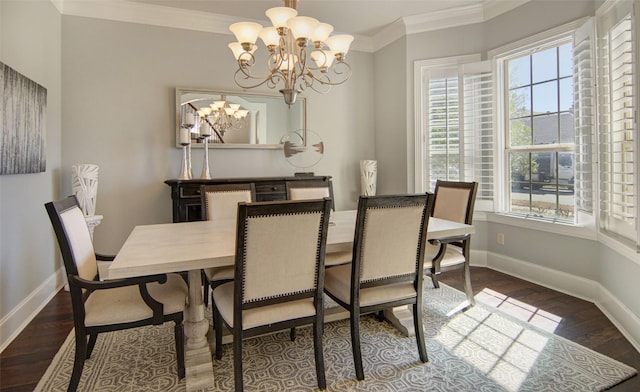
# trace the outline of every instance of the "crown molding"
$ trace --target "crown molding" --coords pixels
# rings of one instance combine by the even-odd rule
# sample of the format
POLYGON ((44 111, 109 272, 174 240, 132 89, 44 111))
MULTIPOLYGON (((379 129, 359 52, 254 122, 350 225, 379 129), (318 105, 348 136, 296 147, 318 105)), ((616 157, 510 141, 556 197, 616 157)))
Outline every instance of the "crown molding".
POLYGON ((231 23, 239 21, 239 19, 217 14, 156 5, 119 0, 93 0, 89 1, 75 0, 51 0, 61 4, 61 14, 117 21, 152 25, 223 34, 230 34, 228 27, 231 23))
POLYGON ((513 0, 509 1, 499 0, 485 0, 480 4, 472 5, 401 18, 376 34, 373 38, 374 52, 403 36, 437 30, 484 22, 524 4, 532 0, 513 0))
MULTIPOLYGON (((230 35, 228 28, 230 24, 247 19, 205 12, 120 0, 50 0, 62 15, 67 15, 151 25, 230 35)), ((395 41, 407 35, 459 26, 483 22, 532 0, 484 0, 482 4, 468 6, 401 18, 397 20, 372 37, 356 35, 351 49, 366 52, 374 52, 395 41)), ((261 20, 250 20, 263 24, 268 22, 261 20)))

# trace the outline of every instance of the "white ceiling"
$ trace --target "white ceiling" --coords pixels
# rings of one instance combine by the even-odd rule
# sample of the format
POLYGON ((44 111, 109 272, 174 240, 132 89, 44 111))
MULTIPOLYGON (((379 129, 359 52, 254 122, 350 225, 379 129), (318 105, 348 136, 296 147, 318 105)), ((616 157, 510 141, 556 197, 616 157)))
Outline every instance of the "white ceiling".
MULTIPOLYGON (((522 4, 524 0, 365 0, 300 0, 297 7, 300 15, 311 16, 323 22, 332 24, 336 31, 355 35, 372 37, 386 27, 402 18, 426 16, 431 14, 449 11, 455 12, 464 9, 479 9, 484 15, 484 20, 522 4)), ((199 11, 215 14, 228 16, 239 20, 250 19, 260 21, 269 21, 264 13, 269 8, 284 5, 283 1, 279 0, 127 0, 134 2, 199 11)))

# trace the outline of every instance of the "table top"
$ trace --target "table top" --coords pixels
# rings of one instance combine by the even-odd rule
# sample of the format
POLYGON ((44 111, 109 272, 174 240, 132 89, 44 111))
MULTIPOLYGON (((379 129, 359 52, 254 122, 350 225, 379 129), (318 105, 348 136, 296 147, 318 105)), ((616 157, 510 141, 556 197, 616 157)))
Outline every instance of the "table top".
MULTIPOLYGON (((109 267, 108 278, 112 279, 182 271, 221 266, 233 265, 235 257, 235 240, 236 234, 235 221, 218 222, 208 221, 188 222, 136 226, 128 237, 115 259, 109 267)), ((356 210, 331 212, 327 241, 327 251, 333 251, 350 247, 354 237, 356 210)), ((427 238, 430 239, 475 233, 473 226, 430 217, 427 238)))

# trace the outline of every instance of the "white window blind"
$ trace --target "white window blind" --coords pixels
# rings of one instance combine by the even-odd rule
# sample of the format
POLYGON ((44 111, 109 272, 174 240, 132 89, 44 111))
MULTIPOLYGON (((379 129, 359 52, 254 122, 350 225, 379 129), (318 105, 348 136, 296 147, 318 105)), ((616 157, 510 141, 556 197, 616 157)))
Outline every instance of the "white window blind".
POLYGON ((574 117, 575 139, 575 200, 577 212, 577 223, 593 222, 594 201, 595 171, 594 166, 597 158, 595 152, 595 123, 596 105, 595 82, 596 84, 594 55, 593 19, 591 19, 575 31, 574 36, 573 62, 574 66, 574 117))
POLYGON ((420 73, 423 77, 421 89, 425 115, 419 120, 423 122, 419 128, 424 131, 424 152, 423 161, 416 163, 423 166, 424 177, 423 182, 426 190, 433 190, 437 180, 464 181, 477 181, 479 185, 475 207, 479 210, 494 210, 494 150, 493 103, 493 76, 490 62, 448 63, 446 59, 436 64, 422 67, 420 73))
POLYGON ((464 82, 463 95, 463 136, 463 156, 464 180, 476 180, 479 184, 476 199, 476 205, 478 209, 492 211, 494 207, 494 146, 493 101, 493 74, 490 60, 478 63, 464 64, 461 68, 464 82))
POLYGON ((638 248, 637 211, 637 150, 635 108, 636 79, 633 60, 635 48, 632 15, 633 4, 629 2, 617 2, 612 6, 598 12, 597 17, 599 71, 598 75, 599 93, 598 107, 599 123, 598 131, 599 165, 600 231, 632 246, 638 248))
POLYGON ((428 83, 428 146, 427 150, 428 158, 428 188, 434 190, 436 180, 461 181, 461 170, 462 145, 460 141, 460 93, 457 67, 430 72, 428 83))

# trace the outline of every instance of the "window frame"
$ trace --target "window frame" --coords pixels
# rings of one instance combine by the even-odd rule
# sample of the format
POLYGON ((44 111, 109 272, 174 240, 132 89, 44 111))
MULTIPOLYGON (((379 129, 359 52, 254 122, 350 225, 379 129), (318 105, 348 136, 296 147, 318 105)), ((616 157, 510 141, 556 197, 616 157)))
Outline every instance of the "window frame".
POLYGON ((497 199, 495 212, 524 227, 537 228, 543 228, 548 231, 558 231, 562 234, 570 235, 575 234, 579 237, 595 237, 595 226, 593 220, 589 219, 571 222, 561 221, 554 222, 509 212, 509 196, 510 192, 508 179, 510 175, 507 149, 509 113, 506 108, 507 103, 504 92, 507 91, 508 83, 505 79, 507 75, 505 68, 507 60, 521 55, 534 48, 549 47, 571 40, 575 31, 590 18, 586 17, 577 20, 488 51, 488 58, 494 63, 495 83, 495 104, 496 148, 497 152, 495 165, 500 171, 499 178, 495 179, 496 187, 495 194, 497 199), (594 234, 587 234, 582 228, 586 228, 594 234), (555 230, 549 230, 555 226, 555 230))

